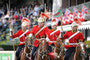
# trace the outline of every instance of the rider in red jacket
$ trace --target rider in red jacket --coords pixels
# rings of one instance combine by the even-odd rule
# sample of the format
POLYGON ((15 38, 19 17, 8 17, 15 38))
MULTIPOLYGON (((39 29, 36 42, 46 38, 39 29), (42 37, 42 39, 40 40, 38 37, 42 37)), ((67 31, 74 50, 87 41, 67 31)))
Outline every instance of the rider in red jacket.
POLYGON ((57 30, 57 26, 56 19, 53 19, 51 25, 52 29, 50 31, 49 29, 48 37, 46 39, 48 43, 50 52, 52 51, 52 50, 51 46, 55 46, 57 38, 59 37, 60 38, 61 37, 61 33, 60 30, 57 30))
POLYGON ((71 28, 73 29, 71 31, 67 31, 64 35, 65 44, 67 44, 65 46, 67 49, 66 53, 65 51, 65 56, 64 60, 69 60, 73 53, 75 53, 75 47, 76 47, 78 42, 83 42, 84 38, 83 34, 81 32, 77 31, 78 26, 76 22, 73 22, 71 28), (65 39, 66 39, 66 40, 65 41, 65 39), (68 44, 70 45, 67 45, 68 44))
POLYGON ((17 60, 20 60, 20 53, 23 48, 24 48, 25 42, 25 38, 27 35, 28 37, 31 32, 30 32, 27 27, 27 23, 25 22, 23 22, 21 26, 23 28, 19 30, 14 34, 12 34, 12 29, 10 29, 10 33, 11 33, 10 37, 14 39, 14 38, 18 37, 20 41, 20 42, 17 48, 16 52, 16 56, 17 60))
POLYGON ((35 36, 35 40, 33 44, 35 46, 33 47, 32 54, 31 54, 32 55, 31 58, 32 60, 34 60, 35 54, 34 54, 37 50, 39 45, 39 42, 38 39, 40 39, 40 38, 45 38, 46 37, 49 30, 47 26, 45 28, 44 23, 45 23, 44 18, 41 17, 38 19, 38 25, 33 27, 33 29, 32 29, 32 36, 35 36), (43 28, 43 29, 42 29, 43 28), (42 29, 42 30, 41 29, 42 29), (41 30, 41 31, 40 30, 41 30), (40 31, 40 32, 39 31, 40 31), (39 33, 38 32, 39 32, 39 33), (38 34, 37 33, 38 33, 38 34), (37 35, 36 35, 37 34, 37 35))

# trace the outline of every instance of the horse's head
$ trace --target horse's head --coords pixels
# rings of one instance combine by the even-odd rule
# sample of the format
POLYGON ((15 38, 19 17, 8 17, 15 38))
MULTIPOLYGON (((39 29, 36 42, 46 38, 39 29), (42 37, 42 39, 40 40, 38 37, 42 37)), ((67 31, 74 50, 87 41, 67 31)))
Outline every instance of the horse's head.
POLYGON ((41 38, 40 41, 41 39, 39 47, 39 55, 42 56, 43 59, 46 55, 47 57, 47 43, 45 38, 41 38))
POLYGON ((32 47, 32 39, 29 39, 31 38, 27 36, 25 39, 25 47, 22 54, 21 59, 22 60, 27 60, 31 59, 31 55, 32 47))
POLYGON ((61 58, 59 57, 61 56, 63 52, 64 46, 63 42, 59 39, 57 39, 56 44, 55 51, 57 54, 57 58, 61 58))
POLYGON ((32 49, 32 39, 30 37, 26 37, 25 40, 25 46, 29 48, 27 49, 32 49))
POLYGON ((58 39, 56 42, 56 47, 60 48, 62 44, 62 41, 58 39))
POLYGON ((42 49, 42 50, 46 51, 47 49, 47 43, 45 38, 41 38, 40 41, 40 45, 42 49))
POLYGON ((85 57, 85 49, 86 51, 85 47, 85 43, 81 42, 79 44, 80 48, 81 56, 85 57))

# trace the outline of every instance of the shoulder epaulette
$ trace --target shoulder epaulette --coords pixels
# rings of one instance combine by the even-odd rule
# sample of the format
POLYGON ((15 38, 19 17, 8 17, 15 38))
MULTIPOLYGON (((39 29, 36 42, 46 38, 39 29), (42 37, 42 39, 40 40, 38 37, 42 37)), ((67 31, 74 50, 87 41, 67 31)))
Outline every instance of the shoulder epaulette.
POLYGON ((36 27, 38 25, 33 25, 33 27, 36 27))
POLYGON ((82 33, 81 31, 80 33, 82 33))

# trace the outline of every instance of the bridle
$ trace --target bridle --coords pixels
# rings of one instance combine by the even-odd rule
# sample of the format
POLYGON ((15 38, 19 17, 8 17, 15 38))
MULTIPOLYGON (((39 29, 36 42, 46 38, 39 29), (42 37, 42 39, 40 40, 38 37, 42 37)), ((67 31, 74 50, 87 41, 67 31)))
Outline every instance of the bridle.
MULTIPOLYGON (((45 55, 46 57, 48 52, 46 47, 44 46, 43 45, 41 49, 40 47, 41 51, 38 53, 41 58, 44 59, 45 55), (46 51, 42 50, 45 48, 46 48, 46 51)), ((41 42, 39 45, 41 46, 41 42)), ((39 51, 39 50, 38 49, 38 51, 39 51)))
POLYGON ((41 56, 42 58, 43 60, 46 55, 47 57, 47 51, 41 51, 39 54, 39 56, 41 56))
POLYGON ((29 53, 25 51, 25 48, 24 50, 25 56, 29 59, 31 59, 31 55, 32 49, 33 46, 31 45, 27 45, 25 46, 29 49, 29 53))
POLYGON ((85 58, 86 57, 85 52, 84 43, 81 42, 79 43, 81 48, 80 51, 82 57, 85 58))
POLYGON ((57 57, 58 58, 60 58, 63 52, 63 47, 60 46, 60 43, 59 45, 60 47, 55 49, 60 50, 59 54, 57 53, 58 54, 57 57))
POLYGON ((30 52, 26 52, 24 48, 24 50, 25 56, 29 59, 31 59, 31 55, 33 44, 32 46, 32 42, 30 42, 31 44, 29 46, 27 42, 25 42, 25 45, 29 51, 30 52))

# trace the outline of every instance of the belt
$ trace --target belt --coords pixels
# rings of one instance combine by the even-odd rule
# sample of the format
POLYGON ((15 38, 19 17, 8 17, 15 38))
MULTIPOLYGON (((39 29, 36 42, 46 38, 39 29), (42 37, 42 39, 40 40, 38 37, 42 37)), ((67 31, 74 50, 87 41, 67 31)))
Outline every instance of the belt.
POLYGON ((40 41, 45 39, 46 41, 46 38, 36 39, 38 38, 34 39, 40 41))
POLYGON ((78 45, 80 43, 69 43, 69 45, 78 45))
POLYGON ((53 43, 57 41, 49 41, 47 42, 52 42, 53 43))
POLYGON ((24 42, 19 42, 22 43, 26 43, 24 42))
POLYGON ((73 43, 65 42, 65 45, 78 45, 80 43, 73 43))
MULTIPOLYGON (((36 39, 38 38, 34 39, 40 41, 45 39, 47 38, 36 39)), ((47 42, 52 42, 53 43, 57 41, 49 41, 47 42)))

